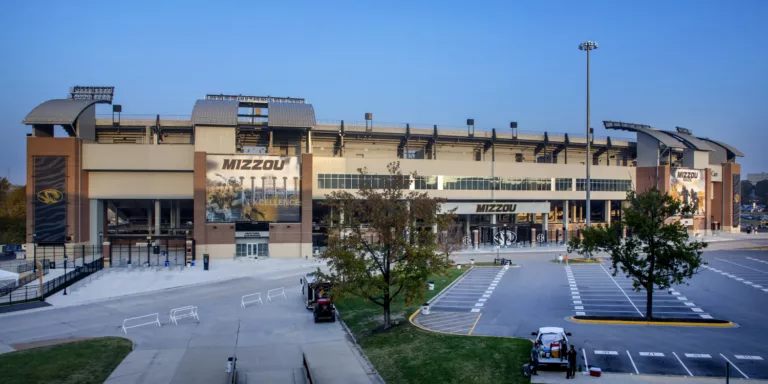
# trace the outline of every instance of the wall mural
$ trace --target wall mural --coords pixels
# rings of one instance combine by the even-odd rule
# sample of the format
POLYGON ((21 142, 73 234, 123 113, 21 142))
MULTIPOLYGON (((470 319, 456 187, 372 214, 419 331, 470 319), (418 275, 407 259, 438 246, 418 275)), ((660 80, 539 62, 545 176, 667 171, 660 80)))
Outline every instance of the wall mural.
POLYGON ((706 186, 704 172, 700 170, 692 169, 673 169, 670 175, 670 195, 674 198, 680 201, 686 206, 693 206, 694 210, 693 215, 704 215, 705 211, 705 205, 706 201, 705 196, 706 186))

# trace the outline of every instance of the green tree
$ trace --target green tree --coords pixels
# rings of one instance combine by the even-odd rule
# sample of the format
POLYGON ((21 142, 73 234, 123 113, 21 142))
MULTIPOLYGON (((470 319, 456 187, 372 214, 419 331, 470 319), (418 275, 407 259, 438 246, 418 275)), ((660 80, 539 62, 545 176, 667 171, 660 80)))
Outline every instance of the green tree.
POLYGON ((752 195, 755 190, 755 188, 753 184, 748 180, 742 180, 741 183, 741 201, 744 203, 751 203, 752 201, 752 195))
POLYGON ((768 180, 763 180, 758 182, 755 186, 755 194, 757 199, 760 204, 768 204, 768 180))
POLYGON ((429 275, 444 272, 449 265, 449 259, 439 254, 437 246, 437 235, 432 227, 437 226, 439 231, 453 222, 452 213, 440 214, 440 205, 444 200, 430 197, 425 192, 409 191, 409 175, 403 175, 398 161, 388 164, 389 175, 371 175, 364 169, 359 169, 360 189, 354 194, 347 191, 334 191, 326 196, 326 203, 330 208, 328 248, 318 257, 328 262, 330 270, 327 274, 318 270, 319 279, 333 284, 333 296, 349 294, 364 298, 382 307, 384 314, 384 328, 388 330, 391 326, 391 303, 401 294, 407 303, 423 300, 429 275))
POLYGON ((694 275, 705 262, 700 258, 707 243, 690 239, 687 230, 676 218, 692 213, 693 207, 682 205, 681 201, 654 189, 638 195, 633 190, 627 193, 627 207, 623 210, 620 221, 608 226, 601 226, 582 229, 583 239, 573 238, 569 241, 569 251, 576 251, 581 254, 600 252, 606 252, 611 256, 614 277, 620 269, 633 283, 634 290, 639 292, 645 289, 647 297, 645 319, 653 319, 653 289, 667 289, 676 284, 684 283, 694 275), (620 235, 622 226, 629 230, 633 236, 623 239, 620 235))

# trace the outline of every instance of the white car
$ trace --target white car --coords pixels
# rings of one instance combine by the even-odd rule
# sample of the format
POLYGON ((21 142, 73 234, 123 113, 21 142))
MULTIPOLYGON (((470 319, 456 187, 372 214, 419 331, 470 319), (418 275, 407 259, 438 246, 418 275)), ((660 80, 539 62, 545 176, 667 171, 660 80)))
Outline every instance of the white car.
POLYGON ((533 341, 539 345, 539 365, 560 365, 567 366, 567 361, 565 357, 565 352, 570 348, 570 344, 567 338, 572 335, 570 332, 565 332, 563 328, 557 327, 542 327, 536 332, 530 334, 537 337, 533 341))

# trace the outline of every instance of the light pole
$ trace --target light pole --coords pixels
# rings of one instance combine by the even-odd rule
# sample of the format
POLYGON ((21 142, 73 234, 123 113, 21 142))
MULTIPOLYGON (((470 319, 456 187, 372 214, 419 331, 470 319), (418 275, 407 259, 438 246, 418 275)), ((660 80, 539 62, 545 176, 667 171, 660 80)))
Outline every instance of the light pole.
POLYGON ((33 273, 37 273, 36 254, 37 243, 36 238, 36 233, 33 233, 32 238, 33 236, 33 273))
POLYGON ((590 228, 591 220, 591 201, 590 197, 591 187, 590 172, 591 160, 591 141, 590 118, 590 51, 598 48, 597 42, 587 41, 579 44, 579 50, 586 51, 587 56, 586 75, 586 128, 587 136, 586 171, 586 183, 585 187, 586 191, 586 226, 590 228))

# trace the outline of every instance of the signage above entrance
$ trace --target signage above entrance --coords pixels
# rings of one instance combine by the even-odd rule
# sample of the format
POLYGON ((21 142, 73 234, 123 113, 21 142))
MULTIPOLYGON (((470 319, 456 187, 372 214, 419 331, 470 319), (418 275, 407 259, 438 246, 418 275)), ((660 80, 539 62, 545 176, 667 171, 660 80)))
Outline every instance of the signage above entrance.
POLYGON ((238 238, 268 238, 270 234, 266 231, 237 231, 235 237, 238 238))
POLYGON ((446 212, 456 208, 455 214, 507 214, 548 213, 551 205, 547 202, 522 202, 518 203, 502 202, 465 202, 455 203, 449 202, 443 204, 441 211, 446 212))

